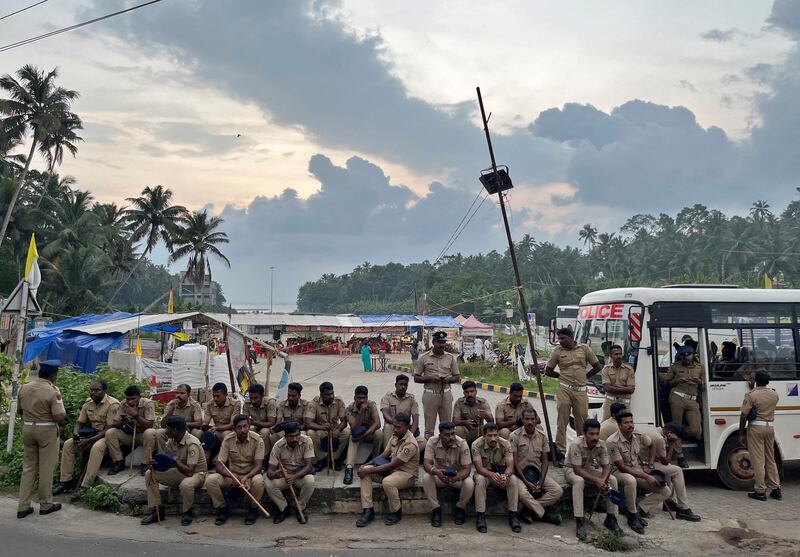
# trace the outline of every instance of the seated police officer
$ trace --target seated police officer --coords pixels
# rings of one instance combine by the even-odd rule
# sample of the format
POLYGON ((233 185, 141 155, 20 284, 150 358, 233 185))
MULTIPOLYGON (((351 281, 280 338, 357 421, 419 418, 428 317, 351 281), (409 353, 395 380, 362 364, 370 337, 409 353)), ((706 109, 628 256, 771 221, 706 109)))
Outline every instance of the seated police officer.
POLYGON ((440 527, 442 518, 438 496, 437 487, 450 487, 459 489, 459 499, 454 509, 454 522, 459 525, 464 524, 466 517, 466 508, 474 492, 474 482, 471 476, 471 465, 470 450, 465 440, 457 436, 455 432, 455 425, 451 422, 441 422, 438 427, 440 434, 428 440, 426 445, 423 465, 425 472, 423 478, 423 489, 432 507, 431 520, 431 526, 440 527))
POLYGON ((292 510, 282 492, 293 487, 297 496, 297 507, 295 511, 298 522, 304 525, 307 521, 307 505, 314 491, 315 478, 313 474, 314 449, 312 440, 308 436, 301 434, 299 425, 295 422, 284 422, 283 429, 284 437, 276 442, 270 454, 268 467, 266 475, 266 491, 269 497, 278 508, 279 512, 275 515, 273 520, 276 525, 283 522, 292 510))

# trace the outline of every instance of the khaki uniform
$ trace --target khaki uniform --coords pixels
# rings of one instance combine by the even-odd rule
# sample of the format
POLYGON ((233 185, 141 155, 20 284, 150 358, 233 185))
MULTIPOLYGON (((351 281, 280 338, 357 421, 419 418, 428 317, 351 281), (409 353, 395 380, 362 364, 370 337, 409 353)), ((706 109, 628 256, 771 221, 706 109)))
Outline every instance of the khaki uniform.
MULTIPOLYGON (((346 416, 349 422, 354 420, 357 426, 363 426, 368 429, 377 422, 380 427, 380 414, 374 401, 368 401, 367 408, 360 410, 356 409, 355 401, 346 407, 346 416)), ((370 456, 382 453, 382 442, 383 438, 379 428, 375 433, 362 437, 362 441, 370 442, 374 445, 370 456)), ((359 444, 353 440, 351 431, 351 435, 348 439, 348 445, 346 463, 349 466, 354 466, 359 444)))
MULTIPOLYGON (((341 426, 342 419, 346 417, 346 406, 341 398, 337 397, 327 406, 322 403, 320 396, 316 396, 308 405, 305 414, 305 418, 319 425, 341 426)), ((327 458, 327 451, 322 451, 322 442, 327 443, 328 432, 322 430, 309 430, 308 435, 314 443, 315 457, 317 463, 327 458)), ((349 427, 345 426, 338 434, 339 446, 334 453, 334 460, 338 460, 348 446, 350 435, 349 427)))
MULTIPOLYGON (((440 422, 450 420, 453 401, 450 384, 441 385, 427 383, 423 385, 424 389, 422 400, 424 415, 425 438, 428 439, 433 436, 437 418, 440 422)), ((431 350, 422 354, 417 361, 414 372, 415 376, 429 375, 444 378, 452 378, 460 375, 456 357, 446 352, 440 356, 435 356, 431 350)))
MULTIPOLYGON (((590 449, 586 443, 584 436, 580 436, 570 445, 565 458, 565 479, 572 487, 573 514, 577 518, 582 518, 584 514, 584 502, 585 480, 574 472, 573 468, 578 465, 591 475, 601 477, 603 466, 610 464, 609 453, 604 441, 600 440, 594 448, 590 449)), ((607 513, 617 516, 618 512, 617 506, 607 500, 606 507, 607 513)), ((616 490, 618 485, 615 477, 612 473, 608 479, 609 488, 616 490)))
MULTIPOLYGON (((424 456, 424 460, 433 462, 433 467, 439 470, 452 466, 458 470, 463 466, 471 466, 472 460, 470 453, 470 449, 465 440, 457 436, 449 448, 443 445, 440 437, 436 436, 427 441, 424 456)), ((465 479, 449 484, 445 484, 437 477, 424 471, 423 478, 423 489, 433 510, 439 506, 437 487, 452 487, 460 489, 459 499, 457 505, 460 509, 465 509, 475 490, 475 483, 470 474, 465 479)))
MULTIPOLYGON (((604 366, 602 372, 602 384, 621 387, 635 387, 634 368, 628 364, 623 362, 619 368, 611 364, 604 366)), ((632 394, 618 395, 611 394, 607 392, 603 406, 603 421, 611 417, 610 408, 613 403, 621 403, 625 405, 625 410, 629 412, 631 398, 632 394)))
POLYGON ((27 511, 31 506, 34 484, 38 483, 38 500, 40 504, 40 512, 52 507, 52 488, 54 472, 58 463, 59 441, 59 428, 53 416, 66 414, 59 389, 46 379, 35 378, 21 387, 18 396, 18 413, 22 415, 23 421, 22 439, 24 449, 22 474, 20 480, 18 511, 27 511))
MULTIPOLYGON (((137 426, 135 430, 135 440, 133 433, 129 434, 124 431, 120 428, 111 428, 106 433, 105 440, 108 452, 113 462, 118 462, 123 460, 122 446, 127 446, 133 448, 140 445, 143 445, 143 459, 146 461, 151 454, 155 443, 155 431, 150 428, 143 431, 137 426), (152 433, 146 433, 149 429, 152 433)), ((155 421, 155 410, 153 401, 147 398, 141 397, 138 404, 138 416, 146 420, 155 421)), ((114 421, 118 422, 123 419, 125 402, 121 402, 117 408, 117 412, 114 421)))
MULTIPOLYGON (((314 450, 313 441, 306 435, 301 434, 297 444, 294 448, 290 447, 285 438, 279 440, 274 446, 269 457, 269 464, 275 466, 282 464, 289 475, 296 470, 304 466, 306 460, 314 460, 314 450)), ((286 509, 288 503, 282 492, 288 489, 288 485, 283 477, 271 479, 265 477, 267 495, 278 507, 281 512, 286 509)), ((315 488, 315 476, 310 473, 293 482, 298 498, 300 510, 305 510, 315 488)))
MULTIPOLYGON (((535 466, 541 473, 541 466, 542 456, 549 452, 549 447, 546 435, 541 430, 537 429, 530 436, 523 427, 513 431, 509 439, 511 452, 514 456, 515 464, 522 469, 530 465, 535 466)), ((544 509, 557 503, 563 495, 563 488, 548 475, 542 484, 541 497, 538 499, 534 498, 532 493, 528 491, 527 486, 519 478, 520 488, 520 501, 540 517, 544 515, 544 509)))
MULTIPOLYGON (((202 422, 203 416, 203 412, 202 407, 199 402, 189 398, 186 405, 179 408, 177 398, 170 401, 165 410, 165 416, 172 407, 172 412, 169 416, 179 416, 184 418, 188 424, 190 422, 202 422)), ((149 429, 144 432, 144 444, 154 449, 165 444, 168 439, 166 435, 166 428, 162 427, 157 429, 149 429)), ((187 429, 188 433, 199 439, 203 432, 198 428, 187 429)), ((145 461, 152 457, 152 455, 145 455, 145 461)), ((164 418, 161 419, 163 424, 164 418)))
MULTIPOLYGON (((689 508, 688 498, 686 493, 685 480, 682 469, 678 466, 670 464, 665 465, 657 460, 655 463, 655 468, 665 473, 670 479, 671 489, 671 493, 668 499, 676 503, 678 508, 685 509, 689 508)), ((656 453, 659 458, 666 458, 667 442, 662 428, 649 427, 642 429, 642 433, 646 434, 656 446, 656 453)), ((680 456, 681 444, 679 439, 673 446, 673 455, 680 456)), ((640 458, 644 459, 649 458, 649 452, 645 453, 644 448, 640 458)))
MULTIPOLYGON (((419 406, 413 394, 407 393, 402 398, 398 397, 395 391, 390 391, 381 398, 379 409, 382 411, 387 410, 390 417, 393 418, 399 413, 403 413, 411 417, 419 415, 419 406)), ((383 438, 382 447, 386 447, 390 442, 393 435, 393 424, 387 421, 383 428, 383 438)), ((426 439, 424 435, 420 435, 416 437, 420 450, 423 454, 426 443, 426 439)))
MULTIPOLYGON (((520 491, 525 489, 516 476, 509 476, 506 486, 500 485, 488 477, 481 474, 476 469, 473 474, 473 478, 475 486, 475 513, 486 513, 487 490, 490 485, 506 492, 508 508, 509 512, 517 512, 520 491)), ((480 455, 482 465, 490 470, 494 471, 497 466, 505 466, 512 453, 510 441, 499 437, 497 445, 493 448, 489 447, 483 436, 474 442, 471 448, 471 452, 473 460, 480 455)))
POLYGON ((629 511, 634 512, 637 507, 637 486, 648 493, 639 503, 639 507, 646 513, 659 506, 671 493, 671 488, 667 486, 654 488, 645 480, 619 470, 612 464, 621 460, 624 464, 642 472, 642 464, 646 462, 650 452, 645 451, 652 445, 652 439, 647 435, 634 431, 630 440, 626 439, 619 430, 609 437, 606 443, 614 472, 612 474, 617 480, 624 492, 629 511))
MULTIPOLYGON (((277 409, 278 405, 276 399, 271 398, 262 400, 261 406, 257 408, 247 401, 243 404, 242 413, 248 416, 251 420, 255 420, 261 422, 267 422, 271 420, 277 420, 277 409)), ((251 430, 256 432, 261 436, 265 443, 265 450, 267 455, 269 454, 273 445, 272 434, 269 428, 259 428, 255 425, 251 425, 251 430)))
POLYGON ((572 349, 568 350, 559 345, 553 351, 546 365, 550 368, 559 367, 559 386, 557 392, 557 426, 556 445, 558 450, 563 454, 566 449, 566 430, 569 423, 570 414, 574 415, 575 432, 583 432, 583 422, 588 418, 588 396, 586 391, 587 379, 587 365, 596 365, 599 360, 588 345, 578 344, 572 349))
POLYGON ((409 430, 403 438, 393 436, 388 446, 384 448, 381 456, 391 461, 398 457, 403 463, 386 476, 379 474, 369 474, 360 481, 360 488, 362 508, 373 508, 373 482, 380 483, 387 497, 389 512, 395 512, 401 509, 399 489, 413 487, 419 475, 419 453, 418 444, 409 430))
POLYGON ((746 430, 747 440, 747 447, 752 461, 755 480, 754 491, 758 493, 765 493, 766 489, 776 489, 780 487, 780 483, 774 455, 774 413, 780 397, 772 388, 756 386, 753 390, 745 394, 741 410, 742 414, 748 414, 752 408, 756 409, 757 415, 755 420, 750 422, 746 430))
MULTIPOLYGON (((495 422, 499 424, 502 421, 515 420, 523 415, 524 411, 529 410, 533 408, 529 401, 523 398, 516 407, 509 401, 509 397, 505 397, 495 408, 495 422)), ((499 430, 500 438, 509 439, 510 433, 518 429, 516 424, 512 423, 509 427, 505 427, 499 430)))
POLYGON ((600 440, 606 441, 608 438, 619 430, 618 425, 616 421, 613 417, 605 418, 601 423, 600 432, 600 440))
POLYGON ((176 460, 188 466, 195 466, 195 472, 187 477, 175 467, 163 472, 152 469, 148 469, 145 475, 145 482, 147 489, 148 507, 153 508, 159 505, 160 501, 159 484, 178 489, 181 495, 182 507, 182 512, 185 513, 192 508, 196 490, 202 487, 206 478, 207 464, 200 441, 188 431, 178 443, 172 439, 158 440, 157 452, 168 454, 176 460))
POLYGON ((688 425, 684 426, 684 433, 690 437, 701 438, 702 430, 700 408, 698 398, 701 392, 704 381, 704 371, 700 365, 693 363, 688 367, 677 361, 671 365, 668 371, 664 376, 664 380, 672 385, 669 399, 672 416, 672 421, 682 426, 685 418, 688 425), (690 384, 681 382, 688 379, 697 379, 699 384, 690 384))
MULTIPOLYGON (((86 424, 99 431, 104 431, 110 428, 112 424, 120 403, 117 399, 106 394, 98 405, 91 398, 87 398, 82 407, 77 422, 81 424, 86 424)), ((71 437, 63 444, 60 471, 60 482, 65 483, 73 480, 76 456, 78 451, 76 443, 71 437)), ((89 459, 84 465, 86 472, 84 479, 89 478, 89 486, 93 482, 101 465, 106 449, 105 440, 102 438, 92 444, 89 450, 89 459)))
MULTIPOLYGON (((298 423, 302 432, 305 432, 305 415, 309 402, 301 398, 295 407, 291 407, 286 399, 277 403, 277 420, 276 424, 283 422, 293 421, 298 423)), ((277 432, 270 435, 271 442, 273 446, 280 439, 284 437, 284 432, 277 432)))
MULTIPOLYGON (((227 466, 232 473, 239 475, 248 474, 253 468, 257 460, 263 460, 265 456, 265 448, 263 439, 255 432, 250 431, 244 443, 239 441, 235 432, 229 432, 223 441, 218 456, 218 462, 227 463, 227 466)), ((220 508, 226 505, 222 490, 236 484, 232 478, 216 473, 210 473, 206 479, 205 487, 211 497, 214 508, 220 508)), ((258 501, 262 498, 265 488, 264 475, 257 474, 250 478, 251 483, 250 492, 258 501)))
POLYGON ((453 407, 451 420, 477 420, 478 427, 464 426, 455 426, 456 435, 466 440, 469 445, 470 445, 483 434, 483 425, 487 420, 482 416, 477 415, 479 410, 486 412, 491 415, 491 409, 486 400, 477 396, 475 404, 471 406, 467 404, 466 397, 459 397, 453 407))
MULTIPOLYGON (((214 426, 226 426, 232 423, 234 417, 240 413, 240 402, 226 398, 225 403, 220 407, 212 400, 206 403, 204 408, 203 425, 207 426, 211 425, 212 420, 214 426)), ((220 443, 221 443, 232 430, 214 431, 220 443)))

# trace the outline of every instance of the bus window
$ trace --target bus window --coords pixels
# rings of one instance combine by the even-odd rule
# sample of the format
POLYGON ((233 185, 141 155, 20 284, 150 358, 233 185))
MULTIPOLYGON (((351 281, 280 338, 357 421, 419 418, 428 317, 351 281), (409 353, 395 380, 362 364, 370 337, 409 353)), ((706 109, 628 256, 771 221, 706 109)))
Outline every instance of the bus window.
POLYGON ((589 345, 602 364, 610 361, 610 350, 612 345, 619 345, 623 347, 624 360, 635 368, 635 359, 637 352, 630 349, 628 338, 628 319, 587 319, 578 322, 576 334, 576 342, 589 345))
POLYGON ((741 364, 738 359, 740 351, 741 343, 740 331, 733 329, 708 329, 707 332, 709 372, 710 379, 724 381, 740 379, 736 373, 741 364))
POLYGON ((798 377, 796 353, 792 329, 744 329, 741 331, 742 347, 740 353, 747 350, 742 359, 742 365, 739 372, 745 379, 753 375, 757 370, 762 369, 768 371, 772 379, 794 379, 798 377))

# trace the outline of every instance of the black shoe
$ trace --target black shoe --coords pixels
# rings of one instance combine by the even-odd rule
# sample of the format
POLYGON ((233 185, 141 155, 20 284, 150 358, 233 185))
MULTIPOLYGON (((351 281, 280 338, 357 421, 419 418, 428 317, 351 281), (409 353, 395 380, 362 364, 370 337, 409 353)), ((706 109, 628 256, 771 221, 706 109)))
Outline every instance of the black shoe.
POLYGON ((30 507, 29 508, 23 511, 18 511, 17 513, 17 517, 18 519, 22 519, 28 516, 34 512, 34 508, 30 507))
POLYGON ((766 501, 767 497, 766 493, 751 492, 747 494, 749 498, 761 501, 766 501))
POLYGON ((70 495, 70 502, 72 503, 76 503, 81 501, 85 491, 85 488, 80 488, 80 489, 74 492, 70 495))
POLYGON ((624 535, 623 531, 619 525, 615 516, 611 514, 607 514, 603 524, 609 530, 614 533, 618 535, 624 535))
POLYGON ((770 497, 776 500, 782 500, 782 496, 781 489, 779 488, 775 488, 770 492, 769 497, 770 497))
POLYGON ((557 513, 550 510, 546 510, 544 515, 539 519, 543 522, 548 523, 554 525, 560 525, 562 521, 561 516, 557 513))
POLYGON ((688 508, 684 509, 678 509, 675 513, 675 517, 678 519, 694 522, 698 522, 701 521, 701 517, 693 512, 688 508))
POLYGON ((319 472, 325 469, 327 465, 327 461, 322 461, 315 463, 313 466, 316 471, 319 472))
POLYGON ((188 526, 192 524, 194 515, 192 507, 185 512, 181 514, 181 526, 188 526))
POLYGON ((587 537, 587 532, 585 524, 585 519, 581 517, 576 517, 576 537, 581 541, 586 541, 587 537))
POLYGON ((143 477, 148 469, 148 466, 144 464, 143 463, 140 467, 139 474, 143 477))
POLYGON ((528 508, 523 506, 521 510, 518 513, 518 518, 523 522, 527 524, 533 524, 536 519, 535 513, 528 508))
POLYGON ((334 470, 336 471, 340 471, 343 469, 344 465, 341 461, 336 461, 334 464, 334 470))
POLYGON ((455 505, 454 512, 454 523, 457 525, 463 525, 466 520, 466 514, 465 510, 455 505))
POLYGON ((152 509, 151 513, 141 519, 140 524, 143 525, 148 525, 159 522, 165 518, 164 515, 163 507, 160 507, 152 509))
POLYGON ((689 464, 685 457, 680 457, 677 459, 677 463, 679 467, 685 469, 689 467, 689 464))
POLYGON ((442 523, 442 514, 441 507, 437 507, 431 511, 431 526, 436 527, 441 527, 442 523))
POLYGON ((226 523, 230 516, 228 507, 219 507, 216 512, 215 525, 219 526, 226 523))
POLYGON ((564 466, 565 460, 565 456, 562 452, 557 452, 556 455, 556 465, 563 468, 564 466))
POLYGON ((302 524, 306 524, 308 521, 308 512, 309 511, 305 510, 301 513, 302 512, 298 509, 300 508, 295 508, 295 513, 298 523, 302 524))
POLYGON ((388 514, 385 519, 384 524, 388 526, 392 526, 397 524, 401 521, 402 517, 402 510, 398 509, 397 511, 388 514))
POLYGON ((356 525, 358 527, 364 527, 374 521, 375 517, 374 508, 364 508, 362 514, 362 516, 357 520, 356 525))
POLYGON ((258 509, 250 508, 247 513, 244 521, 245 525, 254 525, 258 518, 258 509))
POLYGON ((485 513, 476 513, 476 528, 478 532, 483 533, 487 533, 487 528, 486 517, 485 513))
POLYGON ((668 499, 669 500, 665 500, 662 506, 662 510, 668 510, 673 512, 677 512, 680 510, 676 502, 668 499))
POLYGON ((637 513, 628 512, 628 524, 631 529, 635 532, 641 535, 645 535, 645 527, 641 522, 637 513))
POLYGON ((509 510, 508 515, 508 521, 510 528, 511 526, 512 531, 516 533, 521 532, 521 525, 517 517, 517 513, 509 510))
POLYGON ((54 503, 48 508, 43 510, 40 508, 39 514, 42 515, 47 515, 56 512, 60 511, 62 509, 62 505, 59 503, 54 503))
POLYGON ((65 482, 60 482, 54 487, 52 492, 53 496, 57 496, 63 494, 61 493, 67 492, 72 490, 76 487, 76 483, 73 479, 65 482))
POLYGON ((353 466, 349 466, 345 468, 343 483, 346 485, 351 485, 353 481, 353 466))
POLYGON ((288 505, 283 511, 279 511, 274 514, 273 521, 274 524, 279 524, 283 522, 289 516, 291 511, 288 505))
POLYGON ((125 469, 125 465, 124 461, 118 461, 113 463, 111 468, 108 473, 108 475, 115 475, 121 472, 125 469))
POLYGON ((649 524, 647 519, 650 515, 646 513, 640 508, 638 508, 637 511, 637 516, 639 520, 644 527, 647 527, 649 524))

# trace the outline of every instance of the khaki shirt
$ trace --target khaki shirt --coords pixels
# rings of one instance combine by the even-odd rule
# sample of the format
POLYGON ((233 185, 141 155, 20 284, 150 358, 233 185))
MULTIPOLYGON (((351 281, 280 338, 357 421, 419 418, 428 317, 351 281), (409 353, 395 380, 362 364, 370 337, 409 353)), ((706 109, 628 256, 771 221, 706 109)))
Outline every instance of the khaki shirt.
POLYGON ((458 466, 471 464, 470 448, 466 441, 460 437, 456 436, 452 445, 448 448, 441 443, 440 436, 435 436, 428 439, 425 449, 424 460, 432 461, 436 468, 441 469, 451 466, 458 466))
POLYGON ((757 415, 756 419, 766 421, 774 421, 774 413, 779 400, 779 396, 776 391, 765 386, 757 386, 752 390, 745 394, 741 410, 742 414, 748 414, 752 407, 756 409, 757 415))
POLYGON ((239 474, 248 474, 257 460, 263 460, 265 456, 265 445, 263 440, 259 434, 249 430, 248 436, 244 443, 239 442, 235 432, 231 432, 226 435, 222 443, 218 456, 218 460, 224 463, 227 461, 229 469, 233 472, 239 474))
POLYGON ((315 456, 313 442, 310 437, 301 434, 297 444, 294 448, 290 447, 285 437, 278 440, 272 448, 269 458, 269 465, 278 466, 279 462, 285 467, 288 473, 292 473, 295 470, 304 466, 307 459, 314 459, 315 456))
MULTIPOLYGON (((154 403, 151 399, 140 397, 138 405, 138 416, 143 419, 153 421, 155 421, 155 410, 154 403)), ((114 421, 123 421, 124 416, 127 416, 124 411, 125 401, 121 401, 117 408, 116 415, 115 413, 114 421)))
MULTIPOLYGON (((612 465, 615 462, 620 460, 628 466, 636 468, 641 468, 642 463, 647 461, 647 457, 642 458, 642 452, 644 448, 649 448, 652 444, 652 439, 647 435, 634 431, 629 441, 619 431, 610 436, 606 443, 612 465)), ((615 465, 613 469, 617 469, 615 465)))
POLYGON ((203 410, 201 404, 192 398, 189 398, 186 405, 182 408, 177 405, 178 403, 177 399, 174 399, 167 404, 167 409, 174 408, 174 409, 171 415, 183 417, 187 423, 192 422, 202 422, 203 418, 203 410))
MULTIPOLYGON (((511 403, 508 396, 498 403, 495 409, 495 422, 512 420, 522 416, 524 411, 532 408, 530 402, 524 398, 520 402, 515 408, 511 403)), ((513 423, 508 427, 513 430, 517 427, 513 423)))
POLYGON ((398 458, 404 463, 395 469, 401 471, 418 479, 419 471, 419 447, 416 439, 410 430, 401 438, 393 434, 390 442, 381 455, 384 458, 391 460, 398 458))
MULTIPOLYGON (((446 352, 440 356, 435 356, 431 350, 422 354, 417 361, 414 373, 415 376, 429 375, 444 378, 451 378, 460 375, 456 357, 451 354, 446 352)), ((425 384, 424 388, 428 390, 441 391, 440 385, 429 384, 425 384)), ((450 390, 450 384, 445 384, 443 390, 450 390)))
POLYGON ((278 407, 276 399, 270 398, 268 399, 262 399, 262 403, 260 407, 257 408, 248 401, 244 403, 242 410, 242 414, 248 415, 253 420, 261 422, 266 422, 272 419, 276 419, 278 407))
POLYGON ((390 391, 384 395, 380 402, 380 410, 388 409, 390 417, 393 418, 400 413, 404 413, 411 417, 419 414, 419 408, 418 403, 413 394, 408 393, 402 398, 398 397, 395 391, 390 391))
MULTIPOLYGON (((623 362, 619 368, 616 367, 612 364, 605 365, 602 371, 602 384, 607 385, 623 387, 628 387, 635 386, 634 369, 628 364, 623 362)), ((621 399, 630 399, 631 394, 619 394, 605 393, 609 396, 621 399)))
POLYGON ((582 386, 587 385, 587 365, 591 363, 592 367, 598 363, 597 357, 588 345, 578 344, 572 349, 567 349, 559 345, 553 351, 546 365, 549 368, 559 367, 560 381, 571 385, 582 386))
POLYGON ((277 415, 283 423, 284 422, 293 421, 297 423, 303 428, 304 424, 304 419, 309 403, 305 399, 300 399, 295 407, 291 407, 288 403, 288 400, 279 401, 277 408, 277 415))
POLYGON ((565 461, 567 467, 572 468, 576 466, 582 467, 589 473, 595 475, 600 475, 603 466, 610 464, 609 452, 605 442, 600 439, 596 446, 591 450, 587 445, 584 436, 580 436, 569 445, 565 461))
POLYGON ((60 391, 52 382, 37 377, 21 387, 18 396, 18 413, 22 415, 24 421, 37 422, 54 422, 54 416, 66 413, 60 391))
POLYGON ((670 390, 679 392, 693 396, 697 396, 704 381, 704 373, 703 369, 700 365, 693 363, 688 367, 679 362, 676 362, 671 365, 665 376, 665 380, 669 382, 674 387, 670 390), (699 379, 699 384, 677 383, 682 379, 699 379))
POLYGON ((511 444, 508 440, 498 437, 497 444, 494 448, 489 447, 484 437, 480 437, 473 442, 471 449, 473 459, 479 455, 483 466, 491 470, 498 466, 504 466, 512 452, 511 444))
POLYGON ((478 415, 478 411, 481 410, 488 412, 491 416, 491 409, 485 399, 477 396, 475 405, 471 406, 466 403, 466 397, 459 397, 453 406, 452 420, 476 420, 480 428, 486 421, 484 417, 478 415))
POLYGON ((618 431, 618 425, 616 421, 613 417, 609 418, 601 422, 600 433, 600 439, 605 441, 612 435, 618 431))
POLYGON ((213 419, 214 426, 223 426, 231 424, 235 416, 239 413, 240 407, 238 401, 234 401, 227 397, 224 404, 221 408, 213 400, 206 403, 203 421, 203 425, 209 425, 213 419))
POLYGON ((331 404, 326 406, 321 400, 320 396, 317 396, 309 403, 305 413, 305 417, 320 425, 325 425, 338 426, 346 414, 346 406, 341 398, 335 397, 331 404))
POLYGON ((363 426, 367 428, 371 427, 376 421, 380 426, 380 415, 378 411, 377 406, 374 401, 368 401, 366 408, 360 410, 356 409, 356 403, 354 402, 347 406, 346 411, 346 416, 348 420, 355 420, 357 426, 363 426))
POLYGON ((549 449, 547 439, 544 433, 537 429, 530 436, 523 427, 512 432, 509 438, 512 453, 514 454, 516 463, 522 468, 532 465, 539 469, 541 468, 542 455, 548 453, 549 449))
POLYGON ((196 465, 195 472, 207 472, 207 461, 205 457, 201 443, 197 438, 188 432, 186 432, 183 438, 178 442, 168 438, 164 444, 162 439, 158 444, 158 451, 171 455, 175 459, 188 466, 196 465))
POLYGON ((90 397, 86 399, 82 407, 77 421, 82 424, 89 424, 93 428, 99 430, 105 430, 112 427, 120 403, 117 399, 106 394, 98 405, 90 397))
MULTIPOLYGON (((660 458, 666 456, 667 441, 664 435, 663 428, 659 427, 645 426, 641 432, 648 436, 656 447, 656 456, 660 458)), ((649 451, 642 447, 642 452, 639 454, 643 461, 649 459, 649 451)))

